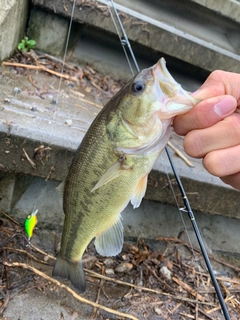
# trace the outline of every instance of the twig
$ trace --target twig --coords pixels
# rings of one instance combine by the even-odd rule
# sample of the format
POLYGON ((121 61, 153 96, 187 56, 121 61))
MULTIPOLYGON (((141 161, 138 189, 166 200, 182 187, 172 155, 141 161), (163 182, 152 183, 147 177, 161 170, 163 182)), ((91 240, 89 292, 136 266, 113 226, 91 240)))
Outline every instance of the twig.
POLYGON ((223 281, 218 279, 219 282, 225 291, 226 292, 226 296, 229 296, 230 294, 230 292, 226 286, 225 286, 223 281))
POLYGON ((13 239, 16 237, 18 237, 18 236, 22 238, 28 243, 28 242, 27 238, 21 233, 17 232, 13 234, 13 235, 6 239, 1 243, 0 244, 0 248, 3 247, 13 239))
POLYGON ((30 242, 30 247, 34 250, 44 255, 44 256, 48 256, 47 257, 52 259, 55 260, 56 260, 56 257, 47 253, 43 251, 37 247, 35 246, 30 242))
POLYGON ((70 89, 70 93, 71 91, 72 93, 77 95, 81 97, 82 98, 86 97, 85 96, 83 93, 76 91, 72 89, 70 89))
MULTIPOLYGON (((220 305, 210 310, 207 310, 206 313, 209 314, 216 311, 221 309, 221 306, 220 305)), ((225 299, 224 300, 226 303, 234 298, 234 296, 230 296, 225 299)))
MULTIPOLYGON (((189 244, 177 238, 159 237, 154 240, 162 241, 162 240, 167 242, 172 241, 170 242, 180 243, 178 244, 183 245, 190 249, 191 253, 193 249, 195 251, 198 253, 201 253, 201 250, 194 248, 189 244)), ((209 256, 210 259, 217 262, 221 264, 229 267, 238 272, 240 272, 240 268, 236 267, 221 260, 213 257, 211 256, 209 256)))
POLYGON ((25 149, 23 148, 24 155, 25 155, 30 164, 34 170, 36 169, 36 165, 35 164, 30 158, 27 153, 25 149))
POLYGON ((201 301, 205 301, 205 300, 201 295, 196 292, 188 285, 179 279, 175 278, 177 277, 172 277, 172 280, 182 287, 182 288, 188 292, 192 295, 196 297, 197 299, 201 301))
POLYGON ((52 166, 51 165, 50 170, 45 180, 46 181, 48 181, 51 175, 55 170, 55 168, 56 167, 52 166))
POLYGON ((4 303, 3 304, 0 309, 0 315, 2 315, 4 311, 7 307, 10 299, 10 290, 7 290, 7 291, 4 303))
MULTIPOLYGON (((96 102, 93 102, 89 100, 85 99, 81 97, 78 97, 78 101, 79 100, 83 102, 86 102, 87 104, 92 105, 100 109, 104 108, 103 107, 103 106, 100 105, 95 103, 96 102)), ((77 92, 71 89, 70 90, 71 92, 75 94, 77 94, 77 92)))
POLYGON ((97 89, 104 94, 109 95, 109 93, 100 88, 94 81, 90 81, 91 84, 97 89))
POLYGON ((179 310, 179 308, 182 304, 182 302, 178 303, 170 312, 172 315, 178 308, 179 310))
MULTIPOLYGON (((10 282, 8 270, 8 266, 4 266, 5 272, 6 284, 6 288, 8 292, 10 289, 10 282)), ((3 250, 3 259, 6 260, 6 251, 4 247, 3 250)))
MULTIPOLYGON (((192 319, 196 319, 194 315, 193 317, 192 315, 181 312, 179 312, 179 315, 181 315, 188 318, 192 319)), ((205 320, 202 318, 198 318, 198 320, 205 320)))
POLYGON ((39 91, 41 90, 41 88, 37 86, 34 82, 34 80, 33 80, 31 75, 29 73, 28 75, 28 79, 29 81, 32 85, 34 87, 39 91))
POLYGON ((184 160, 187 165, 191 167, 195 167, 194 166, 187 157, 183 155, 183 153, 179 150, 169 141, 168 140, 168 145, 180 158, 184 160))
POLYGON ((144 265, 157 280, 158 281, 159 281, 164 288, 165 289, 169 289, 167 290, 173 293, 174 292, 174 288, 173 288, 164 281, 159 277, 157 275, 154 269, 153 271, 144 261, 143 263, 144 265))
MULTIPOLYGON (((198 294, 196 297, 195 315, 195 320, 199 320, 198 313, 199 306, 198 305, 198 294)), ((199 275, 197 275, 197 295, 199 292, 199 275)))
MULTIPOLYGON (((100 294, 103 286, 104 280, 105 279, 101 278, 99 287, 97 295, 96 302, 97 303, 99 302, 100 294)), ((96 319, 97 317, 97 312, 98 310, 95 306, 92 314, 92 319, 96 319)), ((105 273, 105 268, 106 267, 102 266, 102 275, 106 274, 105 273)))
POLYGON ((4 247, 4 249, 5 249, 12 252, 19 252, 25 254, 33 260, 34 260, 40 263, 47 265, 48 265, 50 264, 42 260, 38 259, 27 251, 25 250, 19 249, 8 247, 4 247))
MULTIPOLYGON (((199 313, 203 314, 204 316, 210 320, 216 320, 214 317, 214 319, 203 310, 204 309, 198 308, 199 313)), ((195 308, 195 304, 192 304, 190 301, 189 305, 193 308, 195 308)))
POLYGON ((17 225, 19 226, 20 225, 18 221, 17 221, 9 215, 2 210, 1 213, 6 216, 6 217, 17 225))
MULTIPOLYGON (((196 301, 196 300, 191 299, 183 297, 183 296, 174 295, 164 292, 158 291, 160 290, 151 289, 146 287, 140 286, 112 278, 102 275, 99 274, 91 270, 84 268, 84 270, 88 275, 96 278, 103 279, 107 281, 114 282, 114 283, 130 287, 137 290, 141 290, 143 291, 155 293, 163 296, 167 296, 173 298, 177 300, 194 303, 195 305, 196 301)), ((55 259, 57 258, 52 255, 48 254, 37 247, 30 243, 30 247, 36 251, 54 260, 57 260, 55 259)), ((214 303, 201 301, 200 303, 206 305, 212 306, 216 306, 214 303)))
POLYGON ((104 306, 97 303, 91 301, 82 297, 73 290, 72 289, 53 278, 49 276, 35 268, 25 263, 21 263, 17 262, 10 263, 5 261, 4 260, 3 265, 10 267, 18 267, 26 269, 31 271, 40 276, 48 281, 49 281, 64 289, 71 294, 75 298, 81 302, 92 306, 98 308, 107 312, 127 319, 128 318, 134 320, 139 320, 139 319, 132 315, 123 313, 104 306))
POLYGON ((2 62, 3 67, 4 66, 8 66, 24 68, 36 70, 43 71, 50 73, 61 78, 62 78, 77 82, 79 79, 77 77, 69 76, 70 75, 60 73, 47 68, 41 65, 36 66, 34 65, 30 65, 18 63, 4 62, 2 62))
MULTIPOLYGON (((182 296, 176 295, 171 294, 157 290, 148 288, 147 287, 139 286, 119 280, 105 276, 100 275, 91 270, 85 269, 83 270, 90 275, 90 276, 98 278, 102 278, 108 281, 114 282, 114 283, 130 287, 140 291, 144 291, 158 294, 159 295, 170 297, 180 301, 189 302, 190 304, 190 302, 195 304, 196 302, 196 300, 188 298, 182 296)), ((206 305, 213 306, 213 305, 216 306, 216 304, 209 302, 200 301, 199 303, 206 305)))

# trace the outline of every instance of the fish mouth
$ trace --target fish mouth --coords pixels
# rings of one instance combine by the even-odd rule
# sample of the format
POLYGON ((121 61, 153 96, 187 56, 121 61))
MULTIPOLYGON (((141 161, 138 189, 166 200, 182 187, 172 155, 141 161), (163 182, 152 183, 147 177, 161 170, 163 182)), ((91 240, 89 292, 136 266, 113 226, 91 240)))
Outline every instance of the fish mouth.
POLYGON ((161 58, 152 68, 153 77, 158 84, 160 88, 160 94, 158 94, 159 98, 164 104, 161 109, 160 112, 163 117, 165 112, 166 118, 172 117, 180 114, 185 113, 194 107, 199 101, 192 96, 188 91, 184 90, 180 84, 174 79, 168 70, 166 66, 166 62, 164 58, 161 58))

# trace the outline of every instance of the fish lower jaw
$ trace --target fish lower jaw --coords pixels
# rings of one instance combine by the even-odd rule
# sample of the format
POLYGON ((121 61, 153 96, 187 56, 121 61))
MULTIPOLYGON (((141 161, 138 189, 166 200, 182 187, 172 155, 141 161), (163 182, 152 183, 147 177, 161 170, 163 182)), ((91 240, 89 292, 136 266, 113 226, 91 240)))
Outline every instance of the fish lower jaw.
POLYGON ((167 107, 163 110, 158 111, 158 117, 162 120, 167 120, 171 121, 172 119, 173 118, 178 115, 181 114, 187 113, 189 111, 194 107, 193 105, 189 105, 178 103, 173 103, 172 102, 171 107, 165 106, 167 107))

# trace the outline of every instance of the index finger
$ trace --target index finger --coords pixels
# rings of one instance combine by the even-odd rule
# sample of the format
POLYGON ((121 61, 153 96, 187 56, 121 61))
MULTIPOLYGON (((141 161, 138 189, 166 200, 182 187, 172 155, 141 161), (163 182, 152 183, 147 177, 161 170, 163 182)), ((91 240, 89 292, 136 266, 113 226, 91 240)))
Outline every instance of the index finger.
POLYGON ((237 101, 240 99, 240 89, 239 91, 240 83, 240 74, 218 70, 212 72, 200 88, 194 94, 195 99, 203 100, 214 97, 224 95, 230 95, 234 97, 237 101))

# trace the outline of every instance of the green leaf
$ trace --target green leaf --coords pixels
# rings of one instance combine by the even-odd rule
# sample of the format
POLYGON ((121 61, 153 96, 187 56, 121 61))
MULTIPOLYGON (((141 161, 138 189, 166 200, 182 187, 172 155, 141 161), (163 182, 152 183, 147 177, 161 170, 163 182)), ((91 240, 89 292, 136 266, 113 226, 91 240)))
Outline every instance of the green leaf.
POLYGON ((18 45, 18 50, 22 50, 26 52, 30 51, 29 50, 34 48, 36 44, 36 41, 34 40, 29 40, 28 37, 24 37, 18 45))
POLYGON ((18 44, 18 50, 23 50, 25 47, 24 42, 23 44, 22 42, 18 44))
POLYGON ((36 45, 36 41, 34 40, 28 40, 28 43, 27 41, 28 46, 31 46, 32 47, 36 45))

